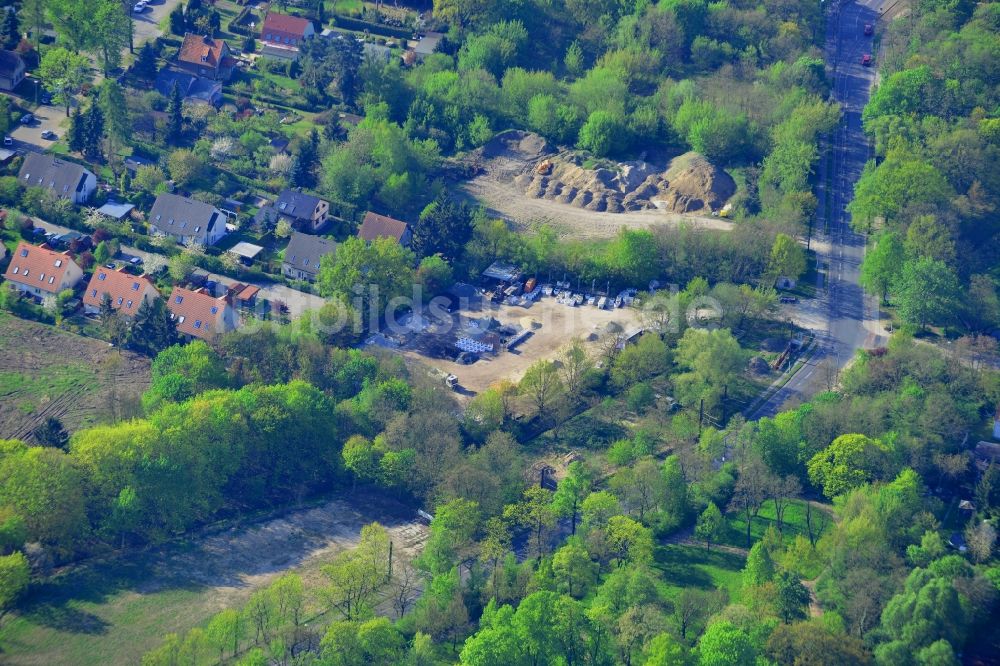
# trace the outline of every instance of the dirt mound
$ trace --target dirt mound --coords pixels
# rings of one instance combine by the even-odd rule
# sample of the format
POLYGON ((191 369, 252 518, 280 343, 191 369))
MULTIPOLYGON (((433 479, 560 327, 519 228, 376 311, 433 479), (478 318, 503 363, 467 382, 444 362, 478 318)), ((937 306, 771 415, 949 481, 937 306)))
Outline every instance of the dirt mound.
POLYGON ((544 138, 537 134, 519 130, 509 130, 499 133, 477 151, 485 159, 499 158, 516 159, 521 159, 526 161, 538 159, 545 155, 553 153, 553 149, 544 138))
POLYGON ((690 152, 673 159, 663 178, 670 184, 668 188, 661 198, 654 200, 654 205, 678 212, 688 212, 707 209, 716 210, 722 207, 727 200, 735 194, 736 184, 726 172, 714 166, 704 157, 697 153, 690 152))
POLYGON ((674 159, 665 172, 643 160, 585 169, 581 157, 567 152, 538 163, 545 152, 544 139, 521 132, 509 132, 498 136, 482 150, 497 151, 496 156, 515 160, 515 155, 526 162, 526 168, 514 178, 514 185, 519 191, 532 198, 547 199, 592 211, 617 213, 658 208, 680 213, 718 210, 735 192, 735 184, 730 176, 697 153, 687 153, 674 159))

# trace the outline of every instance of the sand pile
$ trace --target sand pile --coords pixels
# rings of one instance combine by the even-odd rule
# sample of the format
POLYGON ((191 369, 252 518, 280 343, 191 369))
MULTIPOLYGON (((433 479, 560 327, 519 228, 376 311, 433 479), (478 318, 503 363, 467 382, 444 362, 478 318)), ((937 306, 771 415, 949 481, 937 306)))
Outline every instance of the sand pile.
POLYGON ((648 162, 635 161, 618 164, 616 168, 583 168, 581 158, 570 153, 547 158, 552 168, 538 168, 539 163, 514 178, 515 186, 527 196, 552 200, 588 210, 603 212, 622 212, 658 208, 680 213, 717 211, 735 192, 735 184, 730 176, 696 153, 688 153, 673 159, 667 170, 663 171, 648 162))

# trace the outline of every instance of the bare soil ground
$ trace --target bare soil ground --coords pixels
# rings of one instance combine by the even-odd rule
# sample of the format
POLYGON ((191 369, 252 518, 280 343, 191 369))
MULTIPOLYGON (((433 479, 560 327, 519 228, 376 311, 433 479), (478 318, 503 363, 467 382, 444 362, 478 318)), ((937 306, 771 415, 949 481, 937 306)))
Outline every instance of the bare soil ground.
POLYGON ((411 510, 383 497, 358 493, 357 497, 332 500, 248 525, 204 531, 179 542, 131 555, 112 558, 67 569, 46 583, 36 587, 17 614, 6 618, 0 632, 0 662, 7 664, 137 664, 144 653, 157 646, 167 632, 181 633, 201 624, 221 609, 241 606, 253 592, 285 573, 298 572, 313 597, 306 615, 317 613, 322 607, 315 594, 325 580, 320 568, 338 552, 356 546, 362 525, 376 521, 386 526, 394 543, 394 559, 408 561, 420 551, 427 535, 427 528, 411 519, 411 510))
MULTIPOLYGON (((478 317, 493 316, 502 323, 518 324, 527 317, 542 325, 532 331, 532 335, 511 351, 504 351, 495 356, 485 355, 472 365, 461 365, 448 360, 429 358, 412 349, 403 351, 404 356, 456 376, 465 395, 477 394, 501 378, 518 381, 530 365, 541 359, 555 359, 574 338, 586 339, 592 333, 603 332, 609 323, 615 322, 627 331, 639 326, 639 312, 632 308, 602 310, 587 305, 572 307, 557 303, 555 299, 543 297, 529 308, 517 306, 484 304, 481 311, 463 314, 478 317)), ((592 354, 597 355, 599 341, 590 341, 584 343, 592 354)))
POLYGON ((506 219, 519 229, 528 230, 542 223, 549 224, 561 237, 583 239, 604 239, 613 237, 622 229, 644 229, 657 226, 674 226, 689 224, 696 227, 726 231, 732 229, 732 223, 716 218, 687 214, 672 213, 660 210, 646 210, 623 213, 598 212, 574 207, 551 200, 532 198, 518 191, 512 182, 499 182, 486 175, 481 175, 461 185, 461 189, 469 195, 484 204, 492 215, 506 219))
MULTIPOLYGON (((506 219, 516 227, 527 230, 541 223, 548 224, 565 237, 595 239, 612 237, 622 228, 639 229, 654 226, 686 223, 705 228, 729 230, 732 223, 709 216, 649 208, 654 204, 651 200, 634 199, 628 208, 647 207, 647 209, 616 212, 605 208, 609 197, 617 201, 622 195, 596 176, 611 174, 584 170, 564 162, 564 155, 555 156, 555 149, 539 136, 528 132, 510 131, 499 134, 482 148, 469 155, 464 161, 477 175, 459 186, 467 195, 486 205, 491 214, 506 219), (536 170, 543 160, 556 159, 556 173, 575 172, 579 187, 565 184, 548 188, 550 178, 538 176, 536 170), (544 193, 535 186, 544 181, 547 187, 544 193)), ((703 185, 689 174, 678 174, 688 189, 703 185)), ((717 202, 705 192, 699 200, 717 202)), ((660 192, 657 196, 671 202, 678 197, 662 196, 660 192)), ((658 187, 649 186, 650 193, 659 193, 658 187)))
POLYGON ((0 312, 0 438, 28 438, 33 430, 47 418, 54 415, 71 432, 83 426, 115 417, 129 417, 150 382, 150 359, 127 351, 120 352, 105 343, 0 312))

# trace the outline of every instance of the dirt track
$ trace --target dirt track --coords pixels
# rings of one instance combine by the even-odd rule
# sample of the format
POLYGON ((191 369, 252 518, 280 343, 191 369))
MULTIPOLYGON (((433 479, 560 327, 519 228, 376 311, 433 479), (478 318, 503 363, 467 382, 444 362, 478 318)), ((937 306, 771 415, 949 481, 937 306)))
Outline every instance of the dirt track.
POLYGON ((506 219, 520 229, 528 229, 540 223, 550 224, 561 236, 582 239, 600 239, 613 237, 621 228, 640 229, 661 225, 677 225, 684 223, 703 228, 727 231, 732 228, 732 223, 716 218, 685 214, 670 213, 662 210, 650 210, 622 213, 595 212, 545 199, 535 199, 520 193, 511 182, 502 182, 490 175, 484 174, 462 184, 459 188, 473 198, 486 205, 490 213, 506 219))

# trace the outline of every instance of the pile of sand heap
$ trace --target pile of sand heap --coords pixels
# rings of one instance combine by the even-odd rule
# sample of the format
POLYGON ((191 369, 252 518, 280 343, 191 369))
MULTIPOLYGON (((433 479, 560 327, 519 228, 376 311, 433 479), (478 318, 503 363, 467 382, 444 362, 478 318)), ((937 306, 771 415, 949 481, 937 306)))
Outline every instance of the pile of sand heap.
MULTIPOLYGON (((614 168, 584 169, 580 158, 571 154, 561 155, 537 162, 514 179, 515 186, 527 196, 552 200, 588 210, 613 213, 658 208, 680 213, 691 212, 708 212, 720 209, 735 192, 736 186, 731 177, 697 153, 690 152, 673 159, 665 172, 646 161, 623 162, 614 168)), ((530 152, 518 146, 520 153, 530 152)))

